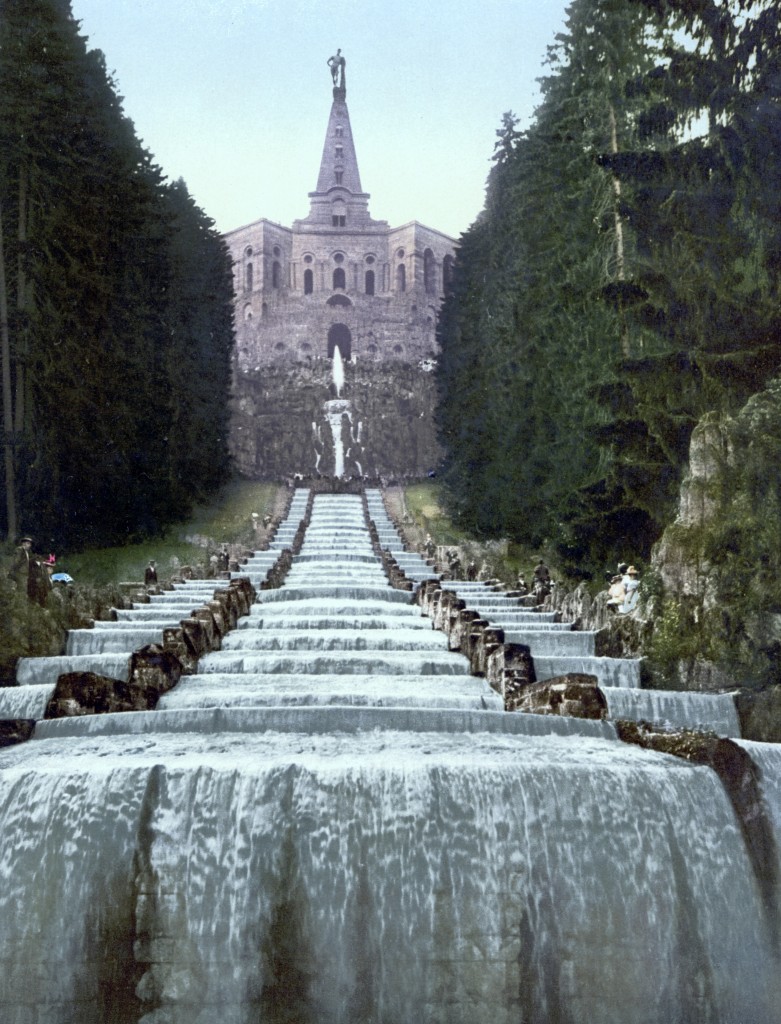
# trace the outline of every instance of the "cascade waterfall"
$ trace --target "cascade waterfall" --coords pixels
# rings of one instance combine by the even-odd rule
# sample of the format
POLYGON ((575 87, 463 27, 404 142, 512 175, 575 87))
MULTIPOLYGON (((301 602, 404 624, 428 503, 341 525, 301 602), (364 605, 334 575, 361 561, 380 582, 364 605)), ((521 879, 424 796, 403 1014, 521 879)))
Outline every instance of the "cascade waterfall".
MULTIPOLYGON (((504 712, 497 696, 401 590, 391 588, 371 547, 361 496, 316 496, 304 543, 281 589, 260 590, 269 563, 259 558, 245 566, 259 593, 249 616, 151 711, 38 721, 32 740, 0 751, 1 882, 0 893, 0 1020, 5 1024, 478 1024, 774 1024, 781 1002, 775 914, 763 901, 735 812, 713 770, 618 742, 612 723, 504 712)), ((597 662, 583 638, 518 613, 510 630, 539 632, 541 670, 546 661, 597 662)), ((775 746, 744 743, 761 770, 765 804, 781 849, 781 752, 775 746)), ((181 593, 139 608, 138 629, 183 601, 181 593)), ((608 685, 636 692, 634 669, 612 667, 608 685)), ((29 686, 46 686, 52 669, 25 666, 29 686)), ((100 658, 102 653, 74 638, 68 658, 100 658)), ((295 532, 307 494, 298 494, 288 525, 295 532)), ((384 515, 378 493, 367 494, 377 524, 384 515)), ((735 725, 721 706, 714 719, 728 732, 735 725)), ((634 697, 614 697, 623 715, 634 697)), ((38 692, 27 708, 44 706, 38 692)), ((678 720, 667 699, 663 714, 678 720)))

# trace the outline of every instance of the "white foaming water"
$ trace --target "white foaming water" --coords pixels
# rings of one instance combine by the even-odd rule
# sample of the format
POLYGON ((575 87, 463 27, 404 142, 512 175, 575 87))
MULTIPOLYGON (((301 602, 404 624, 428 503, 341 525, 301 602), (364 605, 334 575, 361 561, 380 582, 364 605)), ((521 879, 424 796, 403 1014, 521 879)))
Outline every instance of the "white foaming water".
POLYGON ((345 449, 343 435, 343 414, 349 416, 349 403, 341 399, 341 395, 344 385, 344 366, 340 347, 335 345, 332 360, 332 379, 337 400, 326 401, 325 406, 326 419, 332 434, 334 449, 334 477, 343 478, 345 471, 345 449))
POLYGON ((729 694, 710 695, 706 694, 632 689, 624 687, 601 687, 607 700, 609 714, 612 719, 641 719, 659 726, 669 728, 688 728, 712 731, 721 736, 740 737, 740 724, 733 696, 729 694))
MULTIPOLYGON (((377 581, 308 583, 304 567, 340 557, 308 532, 296 569, 299 581, 278 591, 262 591, 246 625, 230 637, 238 646, 203 658, 198 676, 188 677, 152 712, 40 722, 34 741, 0 751, 0 1019, 4 1024, 774 1024, 777 968, 746 848, 730 804, 713 771, 615 742, 608 723, 479 710, 487 687, 464 670, 465 659, 440 647, 440 636, 421 627, 409 596, 377 581), (281 622, 291 622, 291 646, 243 651, 237 637, 267 634, 281 645, 281 622), (307 616, 315 635, 325 628, 330 650, 306 650, 298 646, 307 616), (430 650, 389 650, 389 637, 431 639, 430 650), (445 673, 425 674, 415 668, 428 659, 445 673), (382 644, 355 651, 356 636, 382 644)), ((332 508, 341 522, 361 522, 360 499, 328 496, 314 500, 313 526, 332 508)), ((781 766, 762 745, 747 745, 766 773, 777 777, 781 766)))
POLYGON ((337 344, 334 348, 332 363, 332 376, 337 398, 341 397, 341 393, 344 386, 344 364, 340 348, 337 344))
POLYGON ((36 684, 12 687, 0 687, 0 719, 41 719, 54 692, 55 683, 48 684, 36 684))
POLYGON ((344 444, 342 434, 342 419, 344 412, 344 404, 342 400, 326 402, 326 417, 332 433, 334 449, 334 476, 340 478, 344 476, 344 444))

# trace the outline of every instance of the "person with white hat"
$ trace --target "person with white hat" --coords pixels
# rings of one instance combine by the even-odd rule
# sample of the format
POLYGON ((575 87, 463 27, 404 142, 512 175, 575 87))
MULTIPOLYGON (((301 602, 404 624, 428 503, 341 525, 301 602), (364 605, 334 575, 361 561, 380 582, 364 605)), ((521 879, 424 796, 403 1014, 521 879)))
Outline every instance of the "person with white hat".
POLYGON ((637 605, 639 597, 639 571, 632 565, 630 565, 622 581, 625 589, 625 596, 623 602, 619 607, 619 612, 626 613, 633 611, 637 605))

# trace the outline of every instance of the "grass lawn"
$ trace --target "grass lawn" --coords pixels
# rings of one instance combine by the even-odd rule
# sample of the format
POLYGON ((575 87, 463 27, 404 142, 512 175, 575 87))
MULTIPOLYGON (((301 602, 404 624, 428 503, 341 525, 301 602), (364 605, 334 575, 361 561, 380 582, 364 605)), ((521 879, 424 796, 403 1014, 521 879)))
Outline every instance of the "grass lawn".
POLYGON ((440 485, 432 480, 407 487, 404 491, 408 513, 425 532, 429 533, 436 544, 443 545, 457 545, 468 538, 467 534, 455 527, 440 504, 440 485))
MULTIPOLYGON (((418 547, 427 532, 436 544, 460 548, 463 561, 475 560, 477 564, 486 563, 490 574, 511 584, 516 580, 519 572, 526 574, 528 581, 539 556, 538 550, 525 545, 499 539, 479 541, 453 524, 441 503, 441 485, 435 481, 427 481, 404 488, 403 508, 397 507, 396 511, 413 519, 419 535, 413 539, 418 547)), ((551 565, 555 572, 557 566, 551 565)))
POLYGON ((92 549, 58 558, 58 571, 68 572, 76 582, 96 585, 143 580, 144 570, 150 559, 156 560, 161 581, 175 572, 180 565, 194 565, 207 562, 210 555, 223 543, 253 545, 252 513, 256 511, 261 519, 273 510, 279 485, 241 480, 234 480, 226 486, 210 505, 198 508, 187 522, 170 527, 163 536, 141 543, 118 547, 92 549))

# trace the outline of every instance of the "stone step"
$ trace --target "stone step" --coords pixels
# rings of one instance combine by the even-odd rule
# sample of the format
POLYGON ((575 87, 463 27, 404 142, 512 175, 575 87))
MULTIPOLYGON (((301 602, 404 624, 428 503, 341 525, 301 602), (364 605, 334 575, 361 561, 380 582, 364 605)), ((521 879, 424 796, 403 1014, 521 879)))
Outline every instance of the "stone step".
POLYGON ((540 681, 572 673, 596 676, 599 687, 619 687, 640 688, 640 659, 623 659, 603 657, 578 657, 532 655, 536 679, 540 681))
POLYGON ((224 706, 346 705, 359 706, 465 708, 502 710, 502 699, 483 681, 470 676, 374 675, 367 679, 358 675, 314 677, 250 674, 236 676, 216 674, 190 676, 162 698, 158 706, 162 710, 174 708, 224 706))
POLYGON ((358 674, 368 677, 375 673, 383 675, 404 675, 410 673, 414 675, 469 675, 469 665, 466 658, 445 650, 433 651, 383 651, 251 652, 236 650, 222 650, 208 653, 199 662, 199 674, 224 673, 270 673, 320 675, 358 674))
POLYGON ((108 652, 95 654, 68 655, 19 659, 16 678, 19 685, 39 685, 56 683, 59 675, 72 672, 89 672, 124 681, 128 681, 130 659, 127 652, 108 652))
POLYGON ((223 638, 222 650, 314 652, 327 651, 399 651, 426 651, 447 650, 447 636, 439 631, 401 628, 391 629, 367 629, 352 631, 341 629, 323 629, 311 630, 293 629, 279 630, 247 628, 233 631, 223 638))

